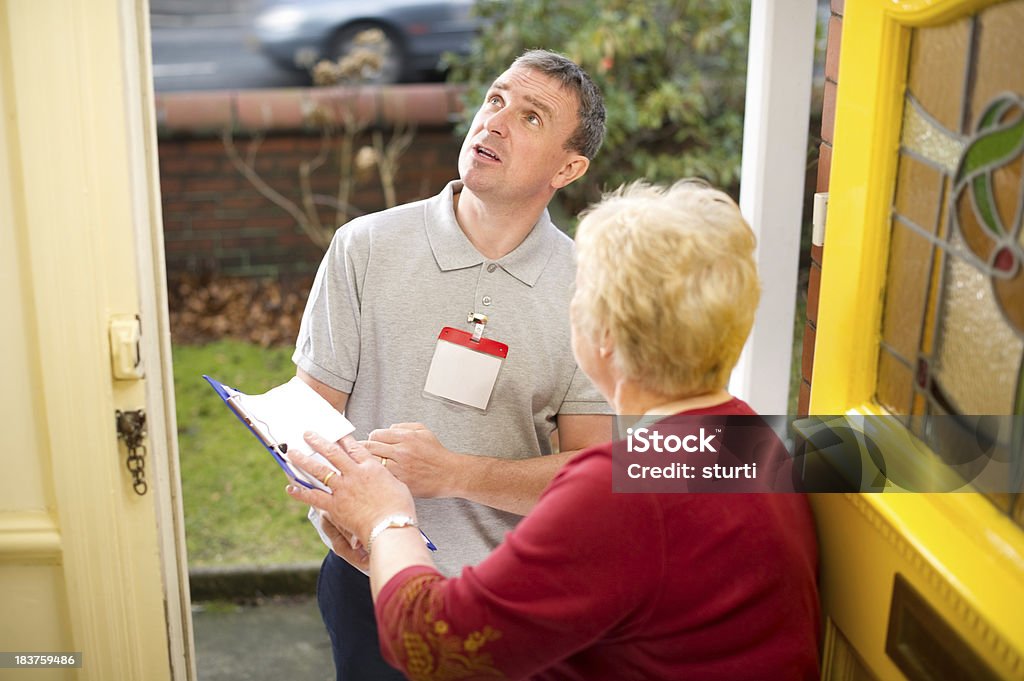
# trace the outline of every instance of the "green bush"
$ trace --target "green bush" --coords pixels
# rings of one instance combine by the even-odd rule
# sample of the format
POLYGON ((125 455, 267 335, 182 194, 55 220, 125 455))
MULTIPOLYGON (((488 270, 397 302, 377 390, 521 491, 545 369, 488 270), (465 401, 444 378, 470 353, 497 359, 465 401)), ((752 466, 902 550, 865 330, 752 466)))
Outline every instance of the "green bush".
POLYGON ((465 108, 470 119, 478 107, 490 82, 526 49, 541 48, 563 53, 584 67, 603 91, 609 116, 606 141, 586 177, 561 192, 567 209, 574 214, 603 191, 639 178, 666 183, 682 177, 701 177, 734 193, 739 181, 750 0, 656 0, 640 3, 623 0, 479 0, 476 10, 486 24, 466 57, 450 57, 452 80, 469 84, 465 108))

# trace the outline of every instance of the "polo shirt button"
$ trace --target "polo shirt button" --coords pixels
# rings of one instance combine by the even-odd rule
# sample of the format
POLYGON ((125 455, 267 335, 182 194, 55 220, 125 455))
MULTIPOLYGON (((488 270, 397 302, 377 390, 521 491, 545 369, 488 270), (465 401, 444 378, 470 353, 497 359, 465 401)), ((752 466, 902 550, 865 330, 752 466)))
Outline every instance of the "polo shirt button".
POLYGON ((490 272, 494 272, 497 266, 493 263, 492 263, 487 266, 487 272, 492 273, 490 272))
POLYGON ((489 296, 484 296, 482 299, 482 304, 486 306, 490 306, 492 302, 492 298, 489 296))

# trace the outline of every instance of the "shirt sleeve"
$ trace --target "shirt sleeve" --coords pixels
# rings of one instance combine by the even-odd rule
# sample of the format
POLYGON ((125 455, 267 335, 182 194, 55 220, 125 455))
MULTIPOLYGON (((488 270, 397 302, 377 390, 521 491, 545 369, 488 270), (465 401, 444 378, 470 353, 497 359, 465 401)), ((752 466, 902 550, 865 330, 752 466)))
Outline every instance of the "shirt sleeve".
POLYGON ((580 368, 576 365, 568 390, 558 411, 559 414, 612 414, 612 408, 580 368))
POLYGON ((433 569, 419 567, 400 572, 383 588, 376 605, 383 657, 415 680, 458 678, 521 678, 552 666, 582 650, 624 622, 643 621, 653 599, 645 596, 660 581, 664 552, 659 511, 644 495, 611 495, 610 466, 607 475, 559 475, 534 510, 481 565, 465 569, 459 578, 445 579, 433 569))
POLYGON ((292 359, 296 365, 317 380, 339 391, 351 393, 356 377, 359 363, 361 286, 366 269, 368 251, 366 230, 356 221, 337 231, 320 265, 312 286, 303 315, 292 359))

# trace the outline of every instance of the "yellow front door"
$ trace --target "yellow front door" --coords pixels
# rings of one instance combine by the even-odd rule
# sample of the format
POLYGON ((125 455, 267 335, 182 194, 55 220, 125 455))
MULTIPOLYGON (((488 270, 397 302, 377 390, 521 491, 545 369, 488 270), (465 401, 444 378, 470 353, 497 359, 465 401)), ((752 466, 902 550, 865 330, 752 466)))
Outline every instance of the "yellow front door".
POLYGON ((991 3, 982 0, 851 0, 845 3, 829 202, 810 406, 811 414, 867 415, 901 430, 879 440, 887 459, 916 462, 922 441, 933 451, 955 447, 944 426, 980 414, 1004 415, 1001 445, 1011 473, 986 493, 818 494, 814 499, 822 549, 822 585, 826 632, 823 679, 1024 679, 1024 500, 1015 495, 1024 458, 1020 446, 1024 391, 1024 239, 1021 222, 1024 205, 1024 0, 991 3))
POLYGON ((171 386, 165 304, 162 295, 161 249, 146 3, 123 0, 0 0, 0 308, 3 318, 0 340, 0 421, 4 441, 0 453, 0 679, 85 679, 126 681, 195 678, 190 659, 190 626, 175 455, 171 386), (134 460, 116 433, 115 413, 145 411, 146 427, 134 460))

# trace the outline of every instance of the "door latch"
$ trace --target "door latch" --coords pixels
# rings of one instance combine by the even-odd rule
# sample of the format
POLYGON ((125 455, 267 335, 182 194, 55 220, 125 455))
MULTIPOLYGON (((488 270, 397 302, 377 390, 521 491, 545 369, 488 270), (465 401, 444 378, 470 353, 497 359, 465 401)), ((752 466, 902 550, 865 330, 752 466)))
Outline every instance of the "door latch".
POLYGON ((109 328, 112 372, 115 379, 126 380, 137 380, 143 378, 145 374, 141 356, 141 324, 137 315, 117 315, 111 319, 109 328))
POLYGON ((124 411, 119 410, 115 411, 116 427, 119 439, 125 442, 128 453, 126 464, 128 469, 132 476, 134 491, 139 495, 145 495, 148 490, 148 485, 145 479, 145 462, 146 448, 143 443, 146 433, 146 416, 143 408, 138 410, 124 411))

